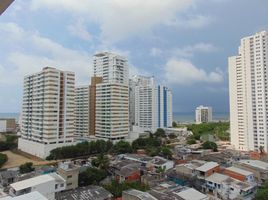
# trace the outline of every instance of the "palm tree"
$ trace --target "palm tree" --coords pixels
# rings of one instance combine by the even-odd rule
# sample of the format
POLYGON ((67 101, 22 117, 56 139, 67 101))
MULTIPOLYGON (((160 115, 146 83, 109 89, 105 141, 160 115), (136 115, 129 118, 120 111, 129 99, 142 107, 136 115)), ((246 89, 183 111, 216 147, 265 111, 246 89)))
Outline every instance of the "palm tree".
POLYGON ((99 168, 100 169, 104 169, 106 170, 109 166, 109 158, 102 153, 98 155, 97 158, 92 160, 92 165, 93 165, 99 168))
POLYGON ((264 147, 263 146, 259 146, 260 155, 261 154, 265 153, 264 152, 264 147))

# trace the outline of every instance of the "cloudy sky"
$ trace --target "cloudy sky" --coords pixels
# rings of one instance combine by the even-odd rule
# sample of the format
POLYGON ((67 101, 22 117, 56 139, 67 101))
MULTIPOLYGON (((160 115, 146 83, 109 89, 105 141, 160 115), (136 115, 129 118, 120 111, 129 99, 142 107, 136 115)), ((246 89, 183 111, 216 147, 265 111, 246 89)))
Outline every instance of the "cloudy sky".
POLYGON ((101 51, 112 51, 124 55, 129 61, 131 75, 138 74, 143 74, 155 76, 159 83, 165 84, 173 90, 173 106, 175 112, 191 112, 198 104, 211 105, 216 112, 228 112, 228 84, 227 61, 228 56, 235 55, 240 42, 240 38, 262 30, 268 30, 268 0, 262 0, 128 0, 16 0, 0 18, 0 112, 19 112, 21 108, 23 76, 39 71, 46 66, 53 66, 63 70, 70 70, 76 72, 76 82, 80 85, 89 83, 92 72, 92 54, 101 51))

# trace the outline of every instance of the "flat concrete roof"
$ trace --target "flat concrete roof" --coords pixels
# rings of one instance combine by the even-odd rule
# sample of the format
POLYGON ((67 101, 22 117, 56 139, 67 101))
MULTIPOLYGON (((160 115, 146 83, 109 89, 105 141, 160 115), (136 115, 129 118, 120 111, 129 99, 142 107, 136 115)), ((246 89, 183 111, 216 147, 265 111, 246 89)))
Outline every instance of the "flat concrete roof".
POLYGON ((258 160, 240 160, 238 163, 249 165, 249 166, 265 170, 268 170, 268 163, 266 162, 265 162, 258 160))
POLYGON ((10 196, 2 198, 0 198, 0 200, 48 200, 48 199, 38 192, 36 191, 26 194, 14 197, 10 197, 10 196))
MULTIPOLYGON (((16 182, 12 184, 10 184, 11 187, 17 191, 19 191, 23 189, 29 188, 40 184, 46 183, 50 181, 55 181, 55 177, 50 174, 44 174, 46 175, 42 175, 27 179, 22 181, 16 182)), ((52 174, 54 174, 53 172, 52 174)))
POLYGON ((178 195, 180 197, 184 200, 208 200, 208 199, 207 195, 204 194, 192 188, 191 188, 184 190, 178 193, 175 194, 178 195))
POLYGON ((253 173, 249 171, 248 171, 235 167, 231 166, 233 167, 229 167, 225 169, 228 170, 229 170, 242 175, 247 176, 254 174, 253 173))
POLYGON ((215 162, 208 162, 206 163, 201 166, 197 168, 196 169, 196 170, 204 172, 209 171, 209 170, 214 168, 218 166, 219 166, 219 164, 215 162))

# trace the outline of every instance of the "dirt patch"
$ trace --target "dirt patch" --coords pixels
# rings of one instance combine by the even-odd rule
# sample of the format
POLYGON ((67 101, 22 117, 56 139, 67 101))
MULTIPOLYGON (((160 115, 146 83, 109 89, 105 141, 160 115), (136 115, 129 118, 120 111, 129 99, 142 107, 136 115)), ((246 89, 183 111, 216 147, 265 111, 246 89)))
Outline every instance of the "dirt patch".
POLYGON ((27 162, 32 162, 34 166, 35 165, 46 165, 55 163, 55 161, 49 161, 43 160, 39 158, 27 156, 22 153, 15 151, 17 152, 8 151, 4 151, 0 153, 2 153, 7 155, 8 157, 8 161, 3 165, 2 169, 4 169, 18 167, 22 164, 26 163, 27 162))

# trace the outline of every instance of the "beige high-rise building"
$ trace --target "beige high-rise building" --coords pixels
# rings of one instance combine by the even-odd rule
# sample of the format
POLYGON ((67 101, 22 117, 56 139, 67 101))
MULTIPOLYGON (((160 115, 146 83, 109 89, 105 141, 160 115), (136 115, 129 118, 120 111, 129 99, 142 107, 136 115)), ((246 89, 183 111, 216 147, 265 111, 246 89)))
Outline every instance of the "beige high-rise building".
POLYGON ((75 131, 75 86, 75 76, 73 72, 63 71, 49 67, 45 67, 42 71, 25 77, 24 82, 22 114, 21 139, 19 139, 18 146, 19 149, 33 155, 43 158, 47 157, 52 149, 63 146, 73 144, 73 139, 75 131))
POLYGON ((89 129, 90 115, 90 111, 89 107, 90 103, 89 98, 90 100, 90 86, 80 86, 75 88, 75 122, 76 136, 88 136, 89 134, 89 129))
POLYGON ((113 140, 117 140, 124 139, 128 135, 129 129, 129 102, 128 104, 129 92, 128 80, 129 78, 128 71, 128 67, 127 60, 121 56, 112 53, 106 52, 102 52, 104 53, 99 53, 94 56, 94 76, 102 77, 102 83, 96 84, 96 108, 95 115, 96 113, 95 132, 97 137, 107 139, 113 140))
POLYGON ((200 106, 197 107, 195 111, 195 120, 196 124, 207 123, 212 122, 212 107, 200 105, 200 106))
POLYGON ((89 107, 90 113, 89 130, 90 135, 95 135, 96 127, 96 85, 102 83, 102 77, 98 77, 94 76, 96 77, 91 77, 90 94, 90 103, 89 107))
POLYGON ((253 150, 257 151, 261 147, 263 147, 265 151, 268 151, 268 83, 267 78, 268 70, 267 66, 268 58, 267 60, 268 44, 268 32, 263 31, 241 39, 238 55, 229 58, 229 76, 230 110, 231 142, 237 150, 253 150))

